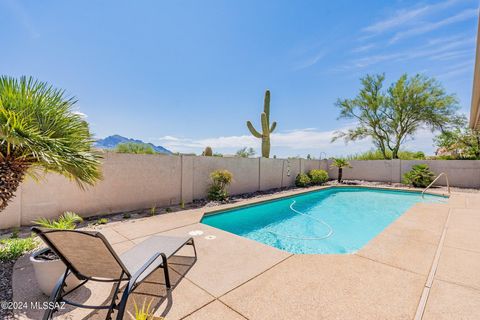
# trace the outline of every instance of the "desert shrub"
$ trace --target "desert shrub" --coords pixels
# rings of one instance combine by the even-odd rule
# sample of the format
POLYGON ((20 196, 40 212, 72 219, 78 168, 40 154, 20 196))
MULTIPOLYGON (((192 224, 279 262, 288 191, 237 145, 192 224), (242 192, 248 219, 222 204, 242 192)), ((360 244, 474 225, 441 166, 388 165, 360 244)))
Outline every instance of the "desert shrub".
POLYGON ((413 165, 411 170, 403 175, 403 183, 411 186, 424 188, 428 186, 433 180, 435 176, 433 172, 430 171, 428 165, 424 164, 413 165))
POLYGON ((309 171, 308 175, 310 179, 312 184, 316 185, 320 185, 328 181, 329 177, 327 172, 325 170, 317 169, 313 169, 309 171))
POLYGON ((207 146, 203 152, 202 155, 205 156, 213 156, 213 151, 211 147, 209 146, 207 146))
POLYGON ((215 170, 210 174, 210 178, 212 182, 207 192, 207 199, 214 201, 225 201, 228 197, 228 191, 227 189, 233 179, 233 175, 227 170, 215 170))
POLYGON ((127 142, 125 143, 121 143, 116 146, 115 151, 119 153, 123 153, 142 154, 154 154, 156 153, 153 147, 150 145, 146 143, 134 142, 127 142))
POLYGON ((309 176, 308 175, 303 173, 299 173, 296 177, 295 182, 296 187, 307 187, 311 184, 311 180, 309 176))
POLYGON ((151 207, 149 213, 150 211, 150 215, 152 216, 156 215, 157 212, 156 205, 155 205, 151 207))
POLYGON ((77 214, 73 212, 66 212, 57 219, 52 219, 52 220, 45 218, 40 218, 32 222, 42 227, 50 229, 62 229, 71 230, 75 229, 77 224, 83 221, 82 217, 77 214))
POLYGON ((103 225, 108 223, 109 221, 109 219, 107 218, 99 218, 96 222, 95 224, 98 225, 103 225))
MULTIPOLYGON (((346 156, 346 160, 384 160, 385 158, 380 150, 372 150, 361 153, 346 156)), ((425 154, 421 151, 414 152, 406 150, 402 150, 398 152, 398 158, 402 160, 425 160, 425 154)), ((387 160, 392 158, 392 152, 387 150, 386 152, 387 156, 387 160)))
POLYGON ((0 261, 8 261, 17 259, 25 253, 34 249, 37 245, 37 243, 33 237, 29 237, 27 238, 9 238, 0 240, 0 261))

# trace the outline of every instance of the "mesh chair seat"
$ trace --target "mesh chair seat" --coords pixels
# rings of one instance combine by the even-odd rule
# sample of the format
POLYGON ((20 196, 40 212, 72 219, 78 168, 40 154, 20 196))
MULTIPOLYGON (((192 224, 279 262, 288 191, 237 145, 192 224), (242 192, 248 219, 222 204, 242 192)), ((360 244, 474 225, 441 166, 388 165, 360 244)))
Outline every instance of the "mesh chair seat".
MULTIPOLYGON (((186 237, 153 236, 152 236, 120 255, 120 259, 131 275, 136 274, 142 267, 145 262, 157 252, 162 252, 168 258, 175 254, 175 253, 192 238, 186 237)), ((154 269, 155 269, 162 265, 162 260, 160 257, 144 271, 141 274, 137 279, 139 283, 146 277, 152 273, 154 269)))

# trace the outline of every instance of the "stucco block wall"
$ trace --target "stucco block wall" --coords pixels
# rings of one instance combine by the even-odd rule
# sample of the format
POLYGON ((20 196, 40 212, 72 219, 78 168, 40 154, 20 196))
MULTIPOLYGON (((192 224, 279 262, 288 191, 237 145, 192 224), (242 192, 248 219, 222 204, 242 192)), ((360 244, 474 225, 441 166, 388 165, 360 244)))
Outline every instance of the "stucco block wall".
POLYGON ((313 160, 301 159, 302 165, 302 172, 306 173, 311 170, 314 169, 321 169, 321 161, 315 160, 313 160))
MULTIPOLYGON (((390 182, 400 182, 400 160, 372 160, 358 161, 354 160, 350 162, 352 168, 343 168, 343 179, 356 179, 369 181, 390 182)), ((338 178, 338 169, 335 167, 331 167, 332 160, 329 160, 328 170, 330 178, 338 178)))
POLYGON ((270 159, 260 158, 260 190, 267 190, 282 187, 284 186, 283 181, 283 173, 285 162, 285 160, 279 159, 270 159))
MULTIPOLYGON (((6 209, 0 213, 0 229, 15 226, 31 224, 31 221, 41 217, 53 218, 58 216, 65 211, 75 211, 81 215, 86 216, 177 204, 183 200, 186 203, 205 197, 210 181, 209 175, 215 169, 226 169, 233 173, 234 180, 229 190, 232 195, 270 189, 293 186, 298 173, 320 168, 328 171, 331 179, 337 178, 337 168, 330 168, 331 160, 240 158, 229 158, 186 156, 145 155, 106 153, 103 166, 104 179, 94 186, 82 191, 75 183, 55 174, 47 174, 39 183, 27 178, 17 191, 16 196, 6 209)), ((412 168, 412 164, 427 163, 436 174, 447 172, 452 186, 480 188, 480 161, 422 161, 376 160, 374 161, 351 161, 352 168, 344 168, 344 178, 388 182, 400 182, 403 174, 412 168)), ((438 184, 445 184, 443 178, 438 184)))
MULTIPOLYGON (((410 170, 413 165, 425 163, 429 165, 430 169, 437 175, 444 171, 447 175, 451 186, 454 186, 468 188, 480 188, 480 161, 476 160, 453 160, 443 161, 433 160, 423 161, 417 160, 419 161, 401 161, 401 168, 402 174, 410 170)), ((446 185, 446 181, 445 178, 441 178, 437 181, 439 185, 446 185)))
POLYGON ((93 187, 89 187, 83 191, 74 183, 57 174, 49 174, 39 182, 28 180, 22 184, 21 195, 21 224, 27 224, 40 216, 51 218, 56 216, 65 211, 74 211, 84 216, 157 206, 161 206, 178 203, 181 189, 181 158, 177 157, 106 153, 103 166, 104 179, 93 187))
POLYGON ((259 159, 237 158, 207 157, 198 156, 200 157, 194 157, 193 181, 194 199, 198 199, 205 198, 207 189, 211 182, 210 177, 211 172, 218 169, 225 169, 229 171, 233 174, 233 181, 229 188, 229 192, 232 194, 238 194, 256 191, 259 189, 259 170, 260 164, 259 159))

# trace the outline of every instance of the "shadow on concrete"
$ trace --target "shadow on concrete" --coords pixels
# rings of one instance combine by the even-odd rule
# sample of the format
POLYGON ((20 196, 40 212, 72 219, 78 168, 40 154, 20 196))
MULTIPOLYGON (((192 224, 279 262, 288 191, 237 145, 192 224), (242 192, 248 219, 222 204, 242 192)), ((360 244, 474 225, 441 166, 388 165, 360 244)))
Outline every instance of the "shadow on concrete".
MULTIPOLYGON (((151 306, 151 310, 156 315, 163 317, 167 316, 172 307, 173 303, 172 293, 195 263, 195 258, 187 256, 173 256, 168 260, 169 266, 169 274, 172 287, 171 290, 166 290, 164 274, 163 269, 158 269, 145 279, 134 291, 129 297, 125 314, 124 319, 129 319, 135 314, 134 309, 135 304, 141 308, 143 304, 151 306)), ((80 319, 105 319, 107 311, 103 310, 99 311, 94 311, 80 319)), ((113 285, 106 300, 101 305, 105 305, 109 303, 113 293, 113 285)), ((117 302, 121 297, 123 290, 120 290, 117 302)), ((116 311, 111 315, 113 320, 116 316, 116 311)))

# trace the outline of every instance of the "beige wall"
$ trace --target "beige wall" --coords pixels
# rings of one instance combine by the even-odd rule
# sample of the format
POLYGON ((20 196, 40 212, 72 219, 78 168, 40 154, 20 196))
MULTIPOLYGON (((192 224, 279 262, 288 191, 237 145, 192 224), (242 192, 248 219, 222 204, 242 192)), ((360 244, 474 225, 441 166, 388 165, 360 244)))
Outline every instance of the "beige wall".
MULTIPOLYGON (((448 176, 450 185, 453 186, 468 188, 480 188, 480 160, 369 160, 367 161, 350 161, 352 168, 344 168, 343 173, 344 179, 354 179, 372 181, 393 182, 391 183, 401 182, 403 174, 410 170, 413 165, 418 164, 428 164, 431 170, 437 175, 444 171, 448 176)), ((328 170, 330 178, 337 178, 337 169, 330 167, 331 162, 329 159, 329 168, 328 170)), ((446 185, 445 179, 441 178, 438 182, 439 185, 446 185)))
MULTIPOLYGON (((363 160, 361 161, 350 161, 352 168, 347 168, 343 169, 343 179, 356 179, 369 181, 392 182, 400 182, 400 160, 363 160)), ((331 178, 337 178, 339 169, 330 167, 331 161, 329 161, 328 171, 331 178)))
MULTIPOLYGON (((216 169, 227 169, 233 173, 235 179, 230 187, 230 194, 238 194, 282 187, 293 186, 297 173, 319 168, 328 170, 331 178, 337 178, 337 170, 330 168, 331 161, 323 160, 290 159, 230 158, 184 156, 142 155, 106 153, 103 167, 104 179, 95 186, 83 191, 74 183, 59 175, 49 174, 39 183, 28 179, 18 189, 16 197, 0 215, 0 228, 29 224, 39 217, 56 217, 65 211, 74 211, 85 216, 177 204, 182 200, 186 203, 205 197, 207 188, 210 182, 209 173, 216 169)), ((414 163, 428 163, 435 173, 447 172, 452 186, 480 188, 480 161, 405 161, 395 160, 389 161, 378 160, 374 161, 351 161, 352 167, 344 169, 344 179, 359 179, 373 181, 400 182, 402 174, 409 170, 414 163)))

